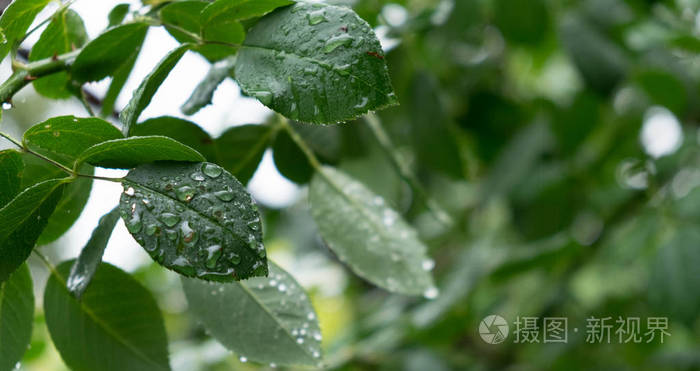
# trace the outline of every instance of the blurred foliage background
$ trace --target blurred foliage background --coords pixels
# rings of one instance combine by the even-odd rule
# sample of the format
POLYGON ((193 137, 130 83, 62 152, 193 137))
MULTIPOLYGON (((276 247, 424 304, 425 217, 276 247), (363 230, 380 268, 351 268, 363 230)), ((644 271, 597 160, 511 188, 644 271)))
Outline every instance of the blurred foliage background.
MULTIPOLYGON (((273 258, 291 271, 311 293, 321 321, 328 368, 348 370, 450 370, 454 369, 565 370, 700 370, 700 132, 700 0, 359 0, 330 2, 349 4, 374 27, 385 43, 390 73, 401 105, 378 113, 396 148, 396 155, 413 169, 428 195, 451 214, 454 225, 441 224, 397 173, 364 120, 337 126, 300 128, 323 160, 340 167, 389 200, 417 229, 432 251, 440 294, 435 300, 390 295, 349 273, 318 239, 305 196, 289 209, 264 208, 266 244, 273 258), (585 330, 587 317, 642 317, 667 317, 671 336, 648 344, 619 343, 613 333, 611 344, 587 344, 585 330), (512 322, 523 316, 568 318, 568 343, 514 344, 512 322), (511 323, 511 334, 502 344, 486 344, 477 333, 480 320, 490 314, 499 314, 511 323)), ((263 366, 242 363, 208 337, 188 315, 177 276, 153 264, 134 273, 155 294, 166 317, 173 367, 179 370, 256 369, 263 366)), ((21 366, 31 370, 63 369, 38 315, 32 345, 21 366)), ((311 174, 300 155, 282 141, 275 149, 278 171, 303 186, 311 174)))

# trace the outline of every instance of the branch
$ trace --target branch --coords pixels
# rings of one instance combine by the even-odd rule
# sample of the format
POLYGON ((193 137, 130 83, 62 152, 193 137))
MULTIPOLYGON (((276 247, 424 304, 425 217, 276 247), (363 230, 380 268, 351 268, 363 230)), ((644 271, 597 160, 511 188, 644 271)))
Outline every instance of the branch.
POLYGON ((11 102, 13 96, 21 89, 32 81, 38 78, 68 69, 81 50, 76 50, 71 52, 33 62, 26 64, 22 64, 18 65, 16 70, 5 82, 0 85, 0 102, 11 102))

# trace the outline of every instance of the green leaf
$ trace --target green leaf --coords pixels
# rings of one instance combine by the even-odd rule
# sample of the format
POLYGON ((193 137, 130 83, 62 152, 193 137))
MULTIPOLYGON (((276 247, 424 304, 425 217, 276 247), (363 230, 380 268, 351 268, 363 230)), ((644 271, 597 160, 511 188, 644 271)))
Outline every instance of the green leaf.
POLYGON ((167 30, 175 39, 182 43, 198 43, 199 39, 229 44, 225 45, 210 44, 193 46, 193 50, 197 51, 211 61, 216 61, 227 57, 235 53, 237 45, 243 41, 245 33, 242 25, 234 19, 230 18, 218 20, 217 22, 200 23, 200 12, 207 6, 207 2, 197 1, 180 1, 168 4, 160 10, 159 15, 167 30))
POLYGON ((4 59, 7 55, 11 48, 15 47, 15 44, 22 39, 36 16, 50 1, 48 0, 15 0, 5 9, 0 18, 0 28, 4 35, 5 42, 0 45, 0 60, 4 59))
POLYGON ((293 4, 295 1, 283 0, 217 0, 207 6, 201 13, 201 24, 209 24, 224 19, 244 20, 265 15, 277 8, 288 5, 293 4))
POLYGON ((188 99, 181 107, 181 111, 187 115, 193 115, 205 106, 211 104, 214 92, 217 88, 227 77, 231 75, 235 66, 236 58, 233 56, 224 59, 212 65, 206 76, 197 86, 188 99))
POLYGON ((129 63, 134 56, 138 55, 146 35, 148 28, 148 24, 144 23, 130 23, 110 29, 93 40, 86 45, 76 58, 71 68, 73 78, 81 83, 91 81, 97 81, 109 76, 114 75, 125 63, 129 63))
POLYGON ((215 140, 219 155, 219 163, 228 171, 244 184, 248 182, 255 172, 260 162, 265 151, 269 145, 276 131, 268 125, 251 125, 237 126, 229 129, 223 133, 220 137, 215 140))
POLYGON ((0 371, 7 371, 14 370, 16 363, 20 361, 29 346, 31 338, 34 312, 34 298, 32 281, 29 270, 24 263, 20 268, 11 275, 7 282, 0 283, 0 371))
MULTIPOLYGON (((65 186, 62 196, 43 231, 37 241, 37 245, 45 245, 55 241, 69 230, 74 224, 80 216, 88 201, 92 187, 93 179, 85 177, 80 177, 65 186)), ((79 170, 81 174, 94 175, 94 168, 87 164, 82 166, 79 170)), ((59 177, 65 173, 59 171, 55 177, 59 177)))
POLYGON ((71 267, 70 274, 66 282, 67 289, 79 300, 90 283, 100 263, 114 228, 119 219, 119 209, 116 207, 102 217, 101 217, 89 240, 82 250, 78 258, 71 267))
POLYGON ((109 122, 94 117, 86 118, 79 118, 72 116, 58 116, 35 125, 26 131, 23 137, 23 144, 33 150, 59 162, 69 167, 73 167, 75 160, 87 149, 97 144, 110 140, 123 138, 121 132, 109 122))
POLYGON ((355 273, 373 283, 390 291, 413 295, 424 295, 431 298, 437 294, 430 272, 423 267, 430 266, 430 260, 426 254, 426 246, 419 240, 416 232, 399 214, 388 206, 384 200, 350 177, 330 167, 323 167, 312 179, 309 194, 312 215, 319 228, 321 236, 342 261, 348 264, 355 273))
POLYGON ((267 15, 251 28, 239 53, 235 71, 236 78, 244 92, 259 99, 263 104, 292 119, 304 122, 323 123, 333 123, 355 118, 371 110, 376 110, 397 103, 390 81, 381 46, 369 25, 348 8, 319 4, 299 3, 293 6, 285 7, 267 15))
POLYGON ((65 179, 54 179, 39 183, 21 192, 0 210, 0 282, 4 281, 27 259, 44 227, 45 227, 61 196, 65 179))
POLYGON ((9 202, 19 193, 21 184, 21 176, 24 168, 24 164, 21 156, 19 152, 12 150, 4 150, 0 152, 0 188, 3 192, 0 192, 0 205, 5 205, 9 202))
MULTIPOLYGON (((82 18, 77 13, 69 9, 67 9, 54 15, 53 19, 41 35, 39 39, 33 47, 29 56, 29 61, 34 61, 69 52, 75 49, 82 47, 86 42, 88 38, 82 18)), ((61 71, 56 73, 43 77, 33 82, 33 85, 37 92, 47 97, 55 99, 64 99, 72 96, 72 91, 69 82, 68 72, 61 71)))
POLYGON ((125 136, 129 136, 131 126, 136 123, 141 112, 147 107, 157 90, 180 59, 190 47, 188 43, 169 52, 158 64, 149 75, 147 75, 134 93, 128 104, 122 111, 120 115, 120 120, 123 125, 122 131, 125 136))
POLYGON ((114 115, 114 105, 134 67, 138 54, 138 50, 136 53, 132 53, 114 72, 111 82, 102 102, 102 106, 100 114, 103 117, 108 117, 114 115))
POLYGON ((127 3, 122 3, 117 5, 109 12, 108 17, 109 22, 108 27, 113 27, 122 23, 129 11, 130 5, 127 3))
POLYGON ((165 162, 140 166, 130 171, 123 181, 124 189, 120 202, 121 215, 132 235, 156 261, 167 268, 189 277, 218 281, 230 281, 267 275, 267 265, 262 238, 261 222, 257 207, 243 186, 232 176, 219 166, 209 163, 186 163, 165 162))
POLYGON ((146 136, 157 135, 169 137, 197 151, 205 157, 209 162, 216 162, 216 149, 213 140, 210 135, 195 123, 179 118, 168 116, 163 116, 147 120, 132 127, 131 134, 135 136, 146 136))
POLYGON ((650 301, 654 308, 661 313, 667 314, 691 324, 697 319, 697 315, 700 310, 700 251, 698 247, 700 243, 700 233, 693 228, 681 228, 672 239, 659 248, 656 256, 653 260, 648 290, 650 301))
POLYGON ((218 284, 212 285, 199 280, 183 278, 182 282, 191 312, 218 341, 231 350, 252 361, 283 366, 319 366, 321 357, 321 333, 315 312, 307 294, 294 278, 275 264, 270 261, 270 275, 266 277, 254 278, 236 283, 218 284))
POLYGON ((44 310, 47 326, 54 344, 67 366, 76 371, 89 370, 129 370, 134 371, 169 370, 168 358, 167 339, 162 316, 152 295, 139 283, 127 273, 105 262, 99 266, 89 287, 79 301, 68 291, 65 282, 74 261, 68 261, 59 265, 49 278, 44 294, 44 310))
POLYGON ((196 151, 177 141, 167 137, 161 136, 144 136, 142 137, 132 137, 107 141, 100 143, 89 148, 82 153, 77 162, 80 163, 86 162, 96 166, 108 168, 132 168, 141 164, 164 160, 197 162, 205 160, 203 156, 196 151))
POLYGON ((305 155, 294 141, 286 130, 282 130, 276 135, 273 147, 273 157, 276 168, 281 174, 290 180, 298 184, 305 184, 310 181, 314 173, 314 169, 305 159, 305 155))

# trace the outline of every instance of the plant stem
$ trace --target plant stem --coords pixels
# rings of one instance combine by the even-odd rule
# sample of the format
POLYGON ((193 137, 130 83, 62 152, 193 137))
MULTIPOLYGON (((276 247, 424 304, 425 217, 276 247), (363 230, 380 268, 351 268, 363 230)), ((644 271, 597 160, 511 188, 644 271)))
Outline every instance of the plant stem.
POLYGON ((435 217, 439 221, 446 226, 451 226, 454 222, 447 212, 431 197, 427 193, 405 161, 400 156, 388 135, 382 126, 380 119, 374 113, 370 113, 364 116, 365 121, 368 125, 383 150, 396 170, 403 180, 407 182, 411 188, 425 203, 425 205, 435 217))
POLYGON ((85 174, 79 173, 67 167, 62 164, 39 153, 33 151, 25 146, 20 142, 16 140, 4 132, 0 132, 0 136, 8 140, 18 147, 24 152, 28 153, 41 159, 57 167, 68 174, 73 178, 78 177, 90 178, 92 179, 109 181, 121 183, 121 178, 111 178, 85 174))
POLYGON ((311 149, 307 144, 291 126, 286 118, 280 115, 278 115, 281 127, 285 129, 288 133, 292 139, 302 151, 308 160, 311 166, 317 171, 321 172, 321 166, 320 162, 311 149))
POLYGON ((12 97, 21 89, 32 81, 38 78, 68 69, 68 68, 80 51, 79 49, 71 52, 48 58, 22 65, 17 66, 17 70, 3 83, 0 86, 0 102, 11 102, 12 97))

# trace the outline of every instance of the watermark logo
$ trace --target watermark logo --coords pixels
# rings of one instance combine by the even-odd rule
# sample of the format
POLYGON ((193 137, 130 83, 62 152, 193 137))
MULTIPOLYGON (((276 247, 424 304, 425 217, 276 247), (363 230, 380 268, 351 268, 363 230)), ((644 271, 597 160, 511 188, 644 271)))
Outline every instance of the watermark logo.
POLYGON ((509 329, 507 321, 502 317, 498 315, 489 315, 482 320, 479 325, 479 334, 484 341, 489 344, 498 344, 504 341, 507 337, 509 329))

